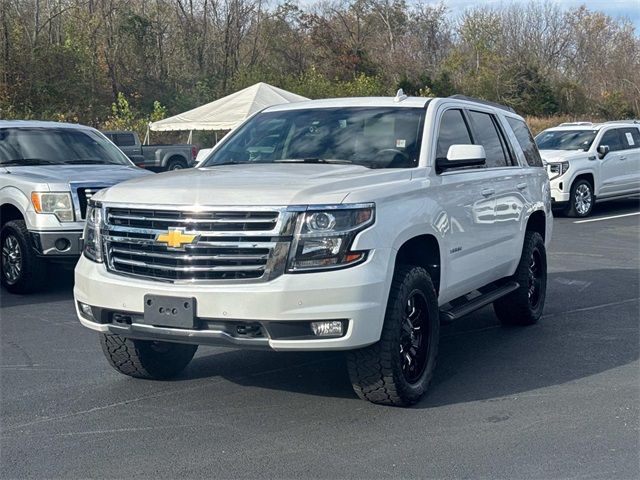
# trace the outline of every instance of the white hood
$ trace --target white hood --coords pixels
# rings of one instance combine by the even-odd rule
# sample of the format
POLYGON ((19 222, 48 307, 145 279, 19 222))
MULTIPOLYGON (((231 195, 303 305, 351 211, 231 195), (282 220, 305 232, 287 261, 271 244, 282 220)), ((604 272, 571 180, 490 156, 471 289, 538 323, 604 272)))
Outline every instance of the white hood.
POLYGON ((127 203, 161 205, 187 205, 234 206, 238 205, 275 206, 341 203, 352 189, 358 189, 396 181, 410 181, 411 169, 369 169, 361 166, 316 164, 242 164, 235 165, 190 169, 165 173, 125 182, 100 192, 93 199, 111 203, 127 203))
POLYGON ((545 163, 557 163, 565 161, 570 161, 574 160, 585 159, 588 155, 588 153, 582 150, 540 150, 540 154, 542 158, 545 163))

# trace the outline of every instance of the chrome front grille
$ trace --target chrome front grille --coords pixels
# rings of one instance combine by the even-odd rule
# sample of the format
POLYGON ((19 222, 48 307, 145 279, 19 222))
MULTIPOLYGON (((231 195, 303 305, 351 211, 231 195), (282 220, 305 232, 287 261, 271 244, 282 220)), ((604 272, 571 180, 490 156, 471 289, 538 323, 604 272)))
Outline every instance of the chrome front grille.
POLYGON ((182 210, 105 207, 104 245, 107 266, 110 271, 122 274, 175 282, 265 281, 283 273, 293 232, 294 214, 283 209, 237 210, 182 210), (178 247, 171 247, 157 240, 157 236, 166 234, 170 230, 177 230, 185 234, 195 235, 194 242, 178 247))

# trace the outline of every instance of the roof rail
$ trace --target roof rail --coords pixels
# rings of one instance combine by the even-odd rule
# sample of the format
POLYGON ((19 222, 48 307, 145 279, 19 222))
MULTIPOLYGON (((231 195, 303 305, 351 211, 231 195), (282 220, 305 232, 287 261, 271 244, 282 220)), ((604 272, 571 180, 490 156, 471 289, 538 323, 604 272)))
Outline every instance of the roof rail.
POLYGON ((617 120, 604 122, 604 123, 609 124, 626 124, 630 123, 635 124, 640 124, 640 120, 636 119, 629 119, 627 120, 617 120))
POLYGON ((576 122, 564 122, 557 126, 588 126, 593 125, 593 122, 587 121, 580 121, 576 122))
POLYGON ((514 109, 505 105, 494 102, 476 98, 460 94, 457 94, 447 97, 452 99, 463 100, 478 103, 498 108, 514 113, 516 113, 514 109))

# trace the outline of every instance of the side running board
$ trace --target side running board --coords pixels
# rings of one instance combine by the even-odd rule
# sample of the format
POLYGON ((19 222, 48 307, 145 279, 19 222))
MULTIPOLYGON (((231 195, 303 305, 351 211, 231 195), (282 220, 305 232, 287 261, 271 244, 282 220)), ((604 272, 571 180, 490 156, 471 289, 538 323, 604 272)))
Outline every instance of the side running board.
POLYGON ((514 291, 520 287, 519 283, 515 281, 510 281, 502 285, 494 288, 468 300, 463 296, 450 303, 457 305, 448 309, 440 310, 440 316, 442 323, 449 323, 485 306, 506 295, 514 291))

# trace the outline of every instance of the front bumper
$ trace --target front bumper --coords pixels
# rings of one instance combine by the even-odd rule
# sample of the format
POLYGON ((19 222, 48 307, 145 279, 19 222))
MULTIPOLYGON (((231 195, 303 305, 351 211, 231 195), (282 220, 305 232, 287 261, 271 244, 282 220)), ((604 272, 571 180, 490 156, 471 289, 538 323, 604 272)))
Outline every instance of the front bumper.
POLYGON ((551 197, 554 204, 560 204, 567 203, 570 198, 570 184, 568 175, 563 175, 550 181, 550 187, 551 197))
POLYGON ((82 229, 75 231, 30 231, 31 242, 34 249, 38 255, 52 258, 65 257, 76 258, 80 255, 82 247, 82 229))
POLYGON ((104 333, 114 333, 133 338, 184 343, 270 348, 276 350, 341 350, 358 348, 377 342, 380 338, 394 261, 391 249, 378 249, 371 252, 366 262, 355 267, 334 271, 299 274, 285 274, 267 283, 225 284, 173 284, 118 275, 108 272, 103 264, 97 264, 82 256, 76 268, 74 294, 79 321, 86 327, 104 333), (145 294, 195 298, 197 306, 196 316, 198 329, 160 327, 143 324, 136 320, 142 318, 144 310, 144 298, 145 294), (304 335, 292 337, 281 332, 294 330, 297 326, 320 320, 339 320, 344 322, 346 333, 339 338, 327 338, 304 335), (93 322, 81 314, 78 301, 97 308, 98 315, 93 322), (239 334, 238 326, 261 326, 261 336, 239 334))

